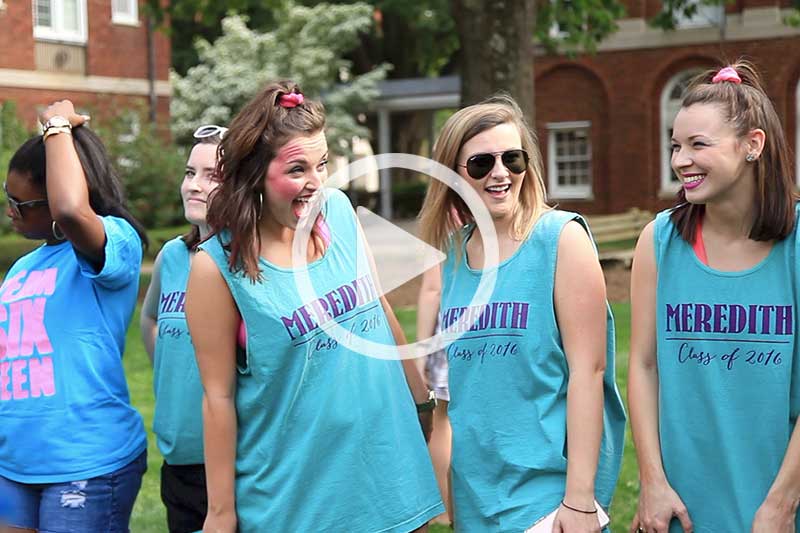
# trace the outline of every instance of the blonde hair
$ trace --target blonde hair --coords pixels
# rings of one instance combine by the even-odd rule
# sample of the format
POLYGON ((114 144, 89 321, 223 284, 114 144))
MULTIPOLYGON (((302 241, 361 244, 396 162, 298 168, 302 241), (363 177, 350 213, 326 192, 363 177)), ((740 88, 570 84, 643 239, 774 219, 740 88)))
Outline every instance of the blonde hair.
MULTIPOLYGON (((520 240, 527 238, 540 216, 551 208, 546 203, 546 193, 542 175, 542 160, 535 134, 528 125, 517 103, 509 95, 497 95, 477 104, 462 109, 448 119, 435 143, 433 157, 439 163, 457 172, 458 155, 465 143, 480 133, 502 124, 514 124, 519 131, 522 147, 529 155, 529 161, 521 187, 519 200, 512 214, 511 237, 520 240)), ((418 218, 421 236, 425 241, 441 250, 445 250, 451 243, 459 247, 463 246, 462 235, 457 230, 465 224, 474 222, 474 217, 465 202, 455 191, 439 180, 431 180, 418 218)))

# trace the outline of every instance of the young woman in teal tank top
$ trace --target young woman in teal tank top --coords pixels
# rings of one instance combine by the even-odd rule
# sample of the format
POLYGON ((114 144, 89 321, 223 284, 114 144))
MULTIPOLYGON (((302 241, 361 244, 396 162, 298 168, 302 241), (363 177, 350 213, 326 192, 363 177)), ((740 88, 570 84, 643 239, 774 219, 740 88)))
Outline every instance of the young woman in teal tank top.
POLYGON ((452 427, 451 483, 456 531, 520 533, 555 511, 556 532, 601 531, 596 504, 609 507, 621 463, 625 416, 614 378, 614 324, 606 301, 602 271, 584 221, 576 214, 553 210, 546 205, 539 149, 515 102, 506 96, 465 108, 448 119, 435 145, 434 159, 457 172, 465 185, 474 189, 491 218, 492 228, 476 227, 476 215, 453 189, 432 179, 420 217, 423 238, 449 255, 442 267, 438 322, 450 341, 445 348, 449 365, 449 415, 452 427), (473 305, 470 301, 479 288, 486 251, 487 231, 495 231, 499 247, 496 284, 487 304, 473 305))
POLYGON ((671 166, 682 184, 678 207, 659 214, 644 230, 637 245, 631 281, 632 329, 629 374, 629 402, 640 473, 639 507, 630 530, 650 533, 795 532, 800 524, 797 509, 800 498, 800 434, 795 426, 800 407, 800 363, 797 338, 798 270, 797 195, 782 125, 751 63, 741 62, 698 76, 688 88, 673 125, 671 166))
POLYGON ((150 284, 142 306, 141 317, 142 339, 154 369, 155 409, 153 427, 159 449, 164 459, 161 469, 161 497, 167 511, 167 523, 170 533, 192 533, 202 529, 207 507, 202 428, 202 386, 185 315, 185 295, 191 261, 199 243, 211 233, 206 222, 208 197, 218 184, 216 176, 217 149, 227 128, 205 124, 194 131, 195 142, 190 152, 180 189, 185 218, 192 226, 187 233, 166 243, 156 258, 150 284))
POLYGON ((386 345, 404 341, 399 325, 384 297, 379 297, 373 272, 359 272, 356 265, 369 263, 353 209, 341 191, 324 189, 328 154, 322 105, 305 98, 293 82, 269 83, 233 120, 221 146, 220 184, 211 197, 207 224, 216 231, 201 247, 193 262, 188 285, 186 313, 204 387, 203 411, 209 508, 203 531, 257 533, 265 531, 341 531, 401 533, 424 530, 428 520, 444 511, 415 406, 429 396, 415 364, 363 356, 328 334, 325 325, 338 324, 367 339, 386 345), (292 244, 296 230, 318 198, 322 206, 306 249, 306 266, 293 263, 292 244), (294 276, 297 271, 306 273, 318 297, 309 300, 298 288, 294 276), (240 316, 246 325, 246 353, 238 358, 234 348, 240 316))

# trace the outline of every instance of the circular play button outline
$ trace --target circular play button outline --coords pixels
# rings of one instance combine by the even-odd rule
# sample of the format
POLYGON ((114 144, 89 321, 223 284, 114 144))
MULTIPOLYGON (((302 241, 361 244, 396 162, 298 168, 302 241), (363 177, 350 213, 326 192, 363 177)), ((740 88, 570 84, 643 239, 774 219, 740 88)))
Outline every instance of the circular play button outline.
MULTIPOLYGON (((473 215, 482 238, 484 250, 484 262, 476 292, 468 305, 468 309, 483 308, 488 304, 496 283, 499 249, 497 237, 491 215, 476 191, 455 171, 431 159, 416 155, 400 153, 386 153, 366 157, 350 163, 333 174, 325 183, 325 188, 339 188, 371 171, 395 168, 405 169, 425 174, 440 181, 453 190, 464 200, 473 215)), ((430 338, 409 344, 400 345, 379 343, 362 337, 344 328, 334 318, 320 325, 327 335, 356 353, 380 359, 392 360, 417 358, 436 352, 458 338, 479 319, 481 313, 472 313, 471 323, 465 329, 462 321, 456 321, 430 338)), ((324 297, 315 292, 309 273, 307 256, 308 244, 314 224, 326 198, 324 188, 315 198, 298 223, 292 243, 292 260, 295 285, 303 302, 312 302, 324 297)), ((361 237, 367 250, 369 245, 361 231, 361 237)))

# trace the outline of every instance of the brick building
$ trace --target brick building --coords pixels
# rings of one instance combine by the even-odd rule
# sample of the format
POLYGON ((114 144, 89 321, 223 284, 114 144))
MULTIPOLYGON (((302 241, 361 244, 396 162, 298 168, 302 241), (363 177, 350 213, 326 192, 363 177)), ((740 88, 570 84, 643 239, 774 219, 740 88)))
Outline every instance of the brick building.
MULTIPOLYGON (((136 0, 0 0, 0 103, 14 100, 20 117, 30 129, 35 125, 38 111, 56 99, 70 98, 79 109, 101 114, 115 114, 124 109, 137 108, 146 113, 148 109, 150 89, 148 78, 148 30, 136 0)), ((171 53, 169 38, 162 30, 153 34, 154 52, 154 84, 158 122, 166 124, 169 119, 170 88, 168 79, 171 53)))
MULTIPOLYGON (((696 72, 714 66, 721 57, 731 60, 744 56, 753 61, 762 73, 766 88, 782 121, 792 150, 800 154, 800 83, 800 29, 785 25, 782 19, 789 11, 791 0, 737 0, 726 7, 702 6, 694 18, 681 20, 677 30, 668 32, 650 27, 647 22, 662 8, 659 0, 625 0, 628 18, 619 21, 619 31, 599 45, 597 54, 574 58, 544 55, 537 57, 535 66, 536 126, 545 160, 546 181, 551 200, 565 208, 587 213, 613 213, 636 207, 654 211, 673 205, 678 185, 669 167, 669 144, 671 123, 680 105, 680 94, 688 79, 696 72)), ((800 158, 794 156, 795 175, 800 177, 800 158)))

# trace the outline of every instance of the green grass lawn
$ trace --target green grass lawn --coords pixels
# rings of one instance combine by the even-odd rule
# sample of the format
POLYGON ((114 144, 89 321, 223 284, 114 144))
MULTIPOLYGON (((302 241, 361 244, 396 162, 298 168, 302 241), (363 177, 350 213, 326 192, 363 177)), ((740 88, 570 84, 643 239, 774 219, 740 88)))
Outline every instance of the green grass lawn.
MULTIPOLYGON (((153 411, 152 376, 150 364, 140 338, 138 322, 139 308, 128 332, 125 364, 132 400, 143 416, 148 430, 149 446, 148 470, 135 506, 131 528, 133 533, 158 533, 166 531, 165 511, 159 497, 159 470, 162 460, 151 431, 153 411)), ((622 471, 611 510, 612 532, 626 531, 635 510, 638 488, 636 461, 629 429, 626 433, 626 445, 622 471)), ((617 331, 617 379, 623 399, 626 395, 627 373, 627 359, 630 317, 630 307, 628 303, 613 305, 617 331)), ((398 310, 398 317, 409 339, 414 339, 416 311, 412 309, 398 310)), ((433 526, 430 533, 444 533, 451 530, 443 526, 433 526)))

